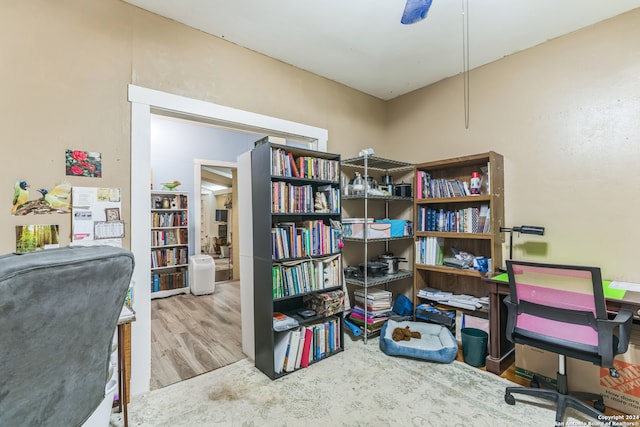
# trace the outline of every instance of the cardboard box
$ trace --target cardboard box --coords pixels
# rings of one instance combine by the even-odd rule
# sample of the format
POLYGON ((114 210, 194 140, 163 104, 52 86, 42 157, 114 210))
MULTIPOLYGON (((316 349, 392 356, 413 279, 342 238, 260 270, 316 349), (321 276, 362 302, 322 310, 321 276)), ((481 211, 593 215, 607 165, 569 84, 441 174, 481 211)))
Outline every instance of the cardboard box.
MULTIPOLYGON (((620 375, 618 379, 611 377, 608 369, 602 368, 589 362, 571 358, 567 358, 567 368, 568 386, 570 391, 590 391, 602 394, 606 406, 628 414, 640 414, 640 328, 634 324, 628 351, 624 354, 615 357, 614 366, 620 375)), ((516 344, 516 375, 522 378, 530 379, 532 374, 535 373, 555 383, 556 374, 558 369, 558 354, 526 346, 516 344)))
POLYGON ((520 344, 515 344, 515 350, 516 354, 515 367, 516 376, 529 380, 536 374, 545 379, 555 384, 558 367, 558 354, 550 352, 540 349, 520 344))
MULTIPOLYGON (((348 218, 343 220, 343 234, 345 238, 364 239, 364 225, 365 223, 364 218, 348 218)), ((374 223, 372 219, 367 220, 368 229, 367 230, 367 239, 388 238, 391 236, 391 224, 387 223, 374 223)))

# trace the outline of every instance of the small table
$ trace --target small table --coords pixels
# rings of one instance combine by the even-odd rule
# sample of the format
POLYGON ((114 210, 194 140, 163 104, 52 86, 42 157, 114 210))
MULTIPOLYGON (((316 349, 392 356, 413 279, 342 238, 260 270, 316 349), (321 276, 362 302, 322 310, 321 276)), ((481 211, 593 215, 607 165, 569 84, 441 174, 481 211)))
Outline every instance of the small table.
POLYGON ((125 325, 135 321, 135 313, 132 309, 125 305, 123 307, 117 323, 118 347, 118 367, 119 375, 118 379, 119 389, 118 410, 123 413, 124 427, 128 427, 127 399, 128 401, 126 383, 127 379, 126 372, 126 365, 124 344, 125 338, 125 325))
MULTIPOLYGON (((495 374, 499 375, 515 362, 515 352, 514 345, 506 339, 506 329, 507 311, 506 306, 503 302, 504 298, 510 294, 507 272, 492 277, 483 279, 488 287, 489 295, 489 353, 486 358, 486 370, 495 374)), ((613 316, 623 309, 631 311, 635 320, 640 320, 640 292, 610 288, 611 281, 603 280, 603 286, 607 312, 613 316)))

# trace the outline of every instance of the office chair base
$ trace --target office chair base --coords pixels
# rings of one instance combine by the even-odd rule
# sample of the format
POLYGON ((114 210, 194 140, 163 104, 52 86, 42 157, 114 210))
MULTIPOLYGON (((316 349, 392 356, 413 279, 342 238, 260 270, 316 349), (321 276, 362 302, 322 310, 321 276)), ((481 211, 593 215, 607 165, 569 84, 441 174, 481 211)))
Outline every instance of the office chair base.
MULTIPOLYGON (((540 398, 555 402, 557 406, 556 417, 556 422, 562 422, 565 414, 566 408, 570 407, 582 413, 592 417, 601 422, 604 414, 605 407, 601 396, 596 394, 579 392, 568 394, 563 394, 555 390, 551 390, 534 387, 507 387, 505 391, 505 401, 507 404, 514 405, 516 400, 513 394, 522 394, 540 398), (584 403, 581 399, 594 401, 594 407, 584 403)), ((603 425, 615 425, 605 421, 603 425)))

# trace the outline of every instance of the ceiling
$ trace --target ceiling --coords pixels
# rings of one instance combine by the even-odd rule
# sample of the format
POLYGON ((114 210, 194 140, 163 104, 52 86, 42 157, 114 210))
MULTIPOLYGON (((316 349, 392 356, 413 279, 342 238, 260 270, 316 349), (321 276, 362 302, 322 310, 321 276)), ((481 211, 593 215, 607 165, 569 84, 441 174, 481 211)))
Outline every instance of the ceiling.
POLYGON ((340 83, 384 100, 388 100, 459 73, 463 72, 463 3, 467 5, 469 67, 474 68, 633 9, 640 6, 640 0, 434 0, 426 18, 412 25, 402 25, 400 21, 406 0, 329 0, 317 1, 293 0, 123 0, 129 3, 231 42, 340 83))
POLYGON ((201 168, 201 189, 214 194, 226 194, 232 186, 232 169, 218 166, 205 166, 204 164, 201 168))

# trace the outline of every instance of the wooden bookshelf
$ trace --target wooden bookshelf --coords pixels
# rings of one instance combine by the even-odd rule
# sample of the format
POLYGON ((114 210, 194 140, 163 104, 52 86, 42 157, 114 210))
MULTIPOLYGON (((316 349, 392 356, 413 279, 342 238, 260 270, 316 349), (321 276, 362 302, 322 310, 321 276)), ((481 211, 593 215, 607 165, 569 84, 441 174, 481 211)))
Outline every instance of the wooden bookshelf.
POLYGON ((178 294, 189 293, 189 280, 188 276, 189 250, 188 211, 189 206, 188 193, 184 193, 172 191, 151 191, 151 269, 150 282, 152 299, 170 296, 178 294))
MULTIPOLYGON (((489 273, 493 274, 503 265, 502 248, 504 237, 499 228, 504 226, 504 177, 503 156, 494 152, 478 154, 417 164, 415 168, 416 180, 416 189, 422 185, 422 191, 416 192, 414 217, 416 246, 424 238, 436 238, 444 257, 453 257, 452 249, 491 259, 491 268, 489 273), (424 175, 428 174, 432 187, 435 183, 450 182, 469 182, 473 172, 482 172, 483 168, 488 174, 488 184, 483 177, 483 184, 479 195, 460 194, 453 192, 426 190, 424 184, 424 175), (483 206, 488 210, 489 217, 486 221, 486 229, 474 228, 469 216, 475 209, 478 214, 483 206), (451 220, 445 224, 433 220, 426 212, 441 212, 451 220)), ((430 263, 416 262, 414 269, 415 289, 414 303, 416 306, 427 301, 417 297, 418 289, 429 287, 459 294, 465 294, 482 297, 489 293, 481 279, 485 273, 471 269, 461 269, 439 265, 437 257, 429 259, 430 263)), ((420 254, 416 253, 416 259, 420 261, 420 254)))

